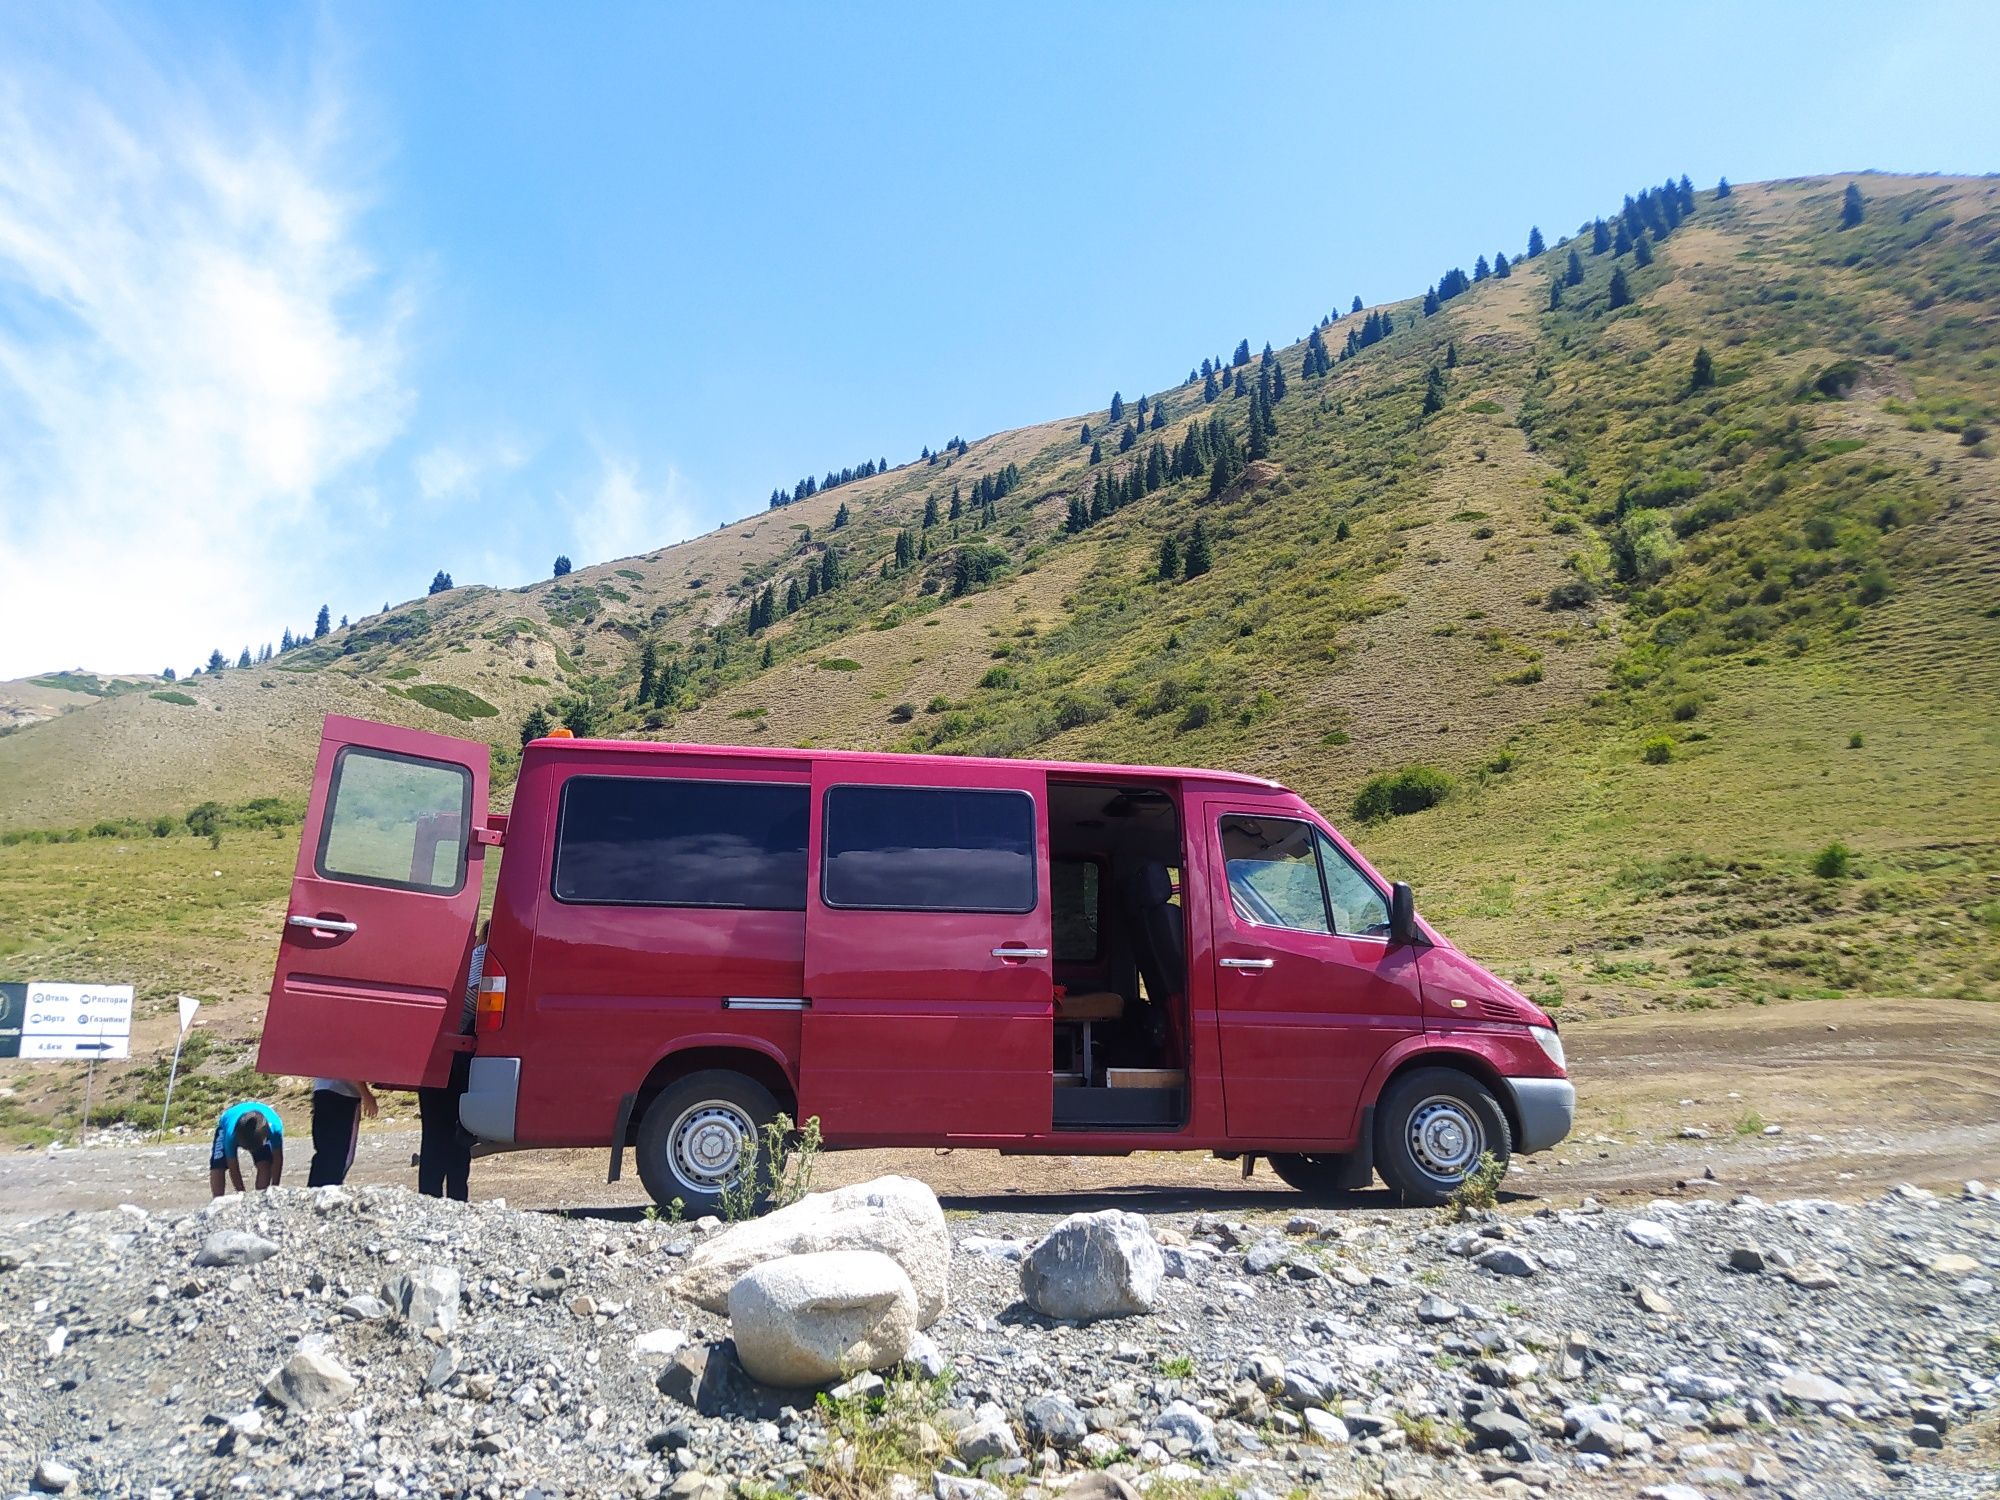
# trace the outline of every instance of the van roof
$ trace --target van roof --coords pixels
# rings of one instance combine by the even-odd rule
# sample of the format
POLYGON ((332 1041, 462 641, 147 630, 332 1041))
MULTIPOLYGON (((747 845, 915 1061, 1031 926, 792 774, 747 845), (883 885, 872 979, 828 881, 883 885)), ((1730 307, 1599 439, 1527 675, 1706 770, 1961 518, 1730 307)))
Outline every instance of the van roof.
POLYGON ((718 755, 783 763, 824 759, 855 763, 903 763, 931 767, 1036 767, 1052 773, 1066 773, 1099 777, 1111 772, 1150 777, 1205 781, 1268 791, 1290 791, 1274 780, 1239 773, 1207 769, 1008 758, 766 746, 721 745, 617 739, 549 738, 529 742, 526 751, 558 754, 608 752, 649 755, 718 755))

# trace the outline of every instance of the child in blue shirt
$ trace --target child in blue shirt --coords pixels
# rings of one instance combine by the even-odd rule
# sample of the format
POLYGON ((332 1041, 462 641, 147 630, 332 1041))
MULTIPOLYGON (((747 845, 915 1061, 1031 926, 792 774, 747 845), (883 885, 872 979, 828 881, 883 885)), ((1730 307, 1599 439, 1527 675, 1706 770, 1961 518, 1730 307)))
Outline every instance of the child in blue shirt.
POLYGON ((260 1101, 246 1101, 233 1104, 220 1114, 212 1143, 209 1165, 212 1197, 224 1196, 226 1179, 239 1192, 245 1191, 238 1152, 247 1149, 256 1165, 256 1189, 263 1190, 279 1184, 283 1166, 283 1122, 277 1111, 260 1101))

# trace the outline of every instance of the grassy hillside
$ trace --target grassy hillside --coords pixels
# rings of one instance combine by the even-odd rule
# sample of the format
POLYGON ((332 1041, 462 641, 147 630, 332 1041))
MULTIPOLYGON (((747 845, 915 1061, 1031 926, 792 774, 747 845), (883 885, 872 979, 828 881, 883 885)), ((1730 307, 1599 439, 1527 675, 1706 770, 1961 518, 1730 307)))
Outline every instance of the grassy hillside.
POLYGON ((1367 316, 1389 315, 1392 334, 1310 376, 1302 341, 1274 351, 1285 379, 1267 455, 1214 497, 1206 472, 1167 483, 1071 531, 1070 502, 1218 417, 1243 442, 1257 370, 1209 404, 1200 380, 1149 395, 1165 416, 1125 454, 1105 410, 1001 435, 759 514, 678 546, 512 591, 464 587, 370 617, 262 667, 104 697, 0 737, 0 837, 108 823, 100 839, 0 846, 0 961, 12 973, 138 977, 155 1014, 177 988, 212 996, 224 1030, 247 1031, 259 1008, 292 846, 259 827, 119 836, 195 804, 300 794, 321 713, 351 712, 493 741, 505 785, 523 717, 538 707, 609 733, 700 741, 843 745, 1217 764, 1281 777, 1351 828, 1381 866, 1415 882, 1424 911, 1567 1015, 1836 993, 2000 996, 2000 506, 1990 428, 2000 429, 2000 182, 1864 175, 1864 221, 1840 228, 1844 177, 1736 187, 1639 251, 1593 253, 1591 227, 1424 313, 1422 298, 1333 320, 1318 336, 1336 355, 1367 316), (1429 810, 1355 827, 1350 808, 1371 776, 1434 766, 1452 789, 1429 810), (751 604, 821 568, 831 547, 841 583, 752 634, 751 604), (1162 538, 1188 545, 1198 522, 1213 546, 1210 572, 1160 581, 1162 538), (973 489, 1011 470, 1020 481, 983 516, 973 489), (637 701, 648 641, 670 686, 637 701), (900 530, 921 554, 895 565, 900 530), (1443 409, 1423 410, 1435 368, 1443 409))

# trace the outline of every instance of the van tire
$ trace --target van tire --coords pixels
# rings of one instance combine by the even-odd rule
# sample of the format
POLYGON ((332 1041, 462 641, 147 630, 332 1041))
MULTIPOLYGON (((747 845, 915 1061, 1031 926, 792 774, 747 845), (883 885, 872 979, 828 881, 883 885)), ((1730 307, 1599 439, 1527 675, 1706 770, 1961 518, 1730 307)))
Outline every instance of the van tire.
POLYGON ((1271 1153, 1266 1155, 1266 1161, 1279 1178, 1289 1186, 1316 1201, 1328 1200, 1343 1191, 1351 1168, 1348 1156, 1340 1154, 1271 1153))
MULTIPOLYGON (((688 1220, 722 1212, 724 1187, 731 1177, 726 1165, 749 1143, 755 1180, 764 1185, 772 1177, 765 1131, 780 1113, 777 1099, 758 1081, 727 1069, 708 1069, 686 1075, 661 1091, 644 1110, 635 1141, 635 1161, 642 1183, 659 1207, 670 1211, 676 1199, 688 1220)), ((761 1208, 765 1195, 760 1192, 754 1206, 761 1208)))
POLYGON ((1505 1164, 1511 1155, 1512 1133, 1504 1111, 1491 1093, 1473 1077, 1452 1068, 1426 1067, 1399 1076, 1384 1090, 1375 1112, 1375 1166, 1385 1183, 1406 1205, 1435 1206, 1445 1203, 1485 1153, 1505 1164))

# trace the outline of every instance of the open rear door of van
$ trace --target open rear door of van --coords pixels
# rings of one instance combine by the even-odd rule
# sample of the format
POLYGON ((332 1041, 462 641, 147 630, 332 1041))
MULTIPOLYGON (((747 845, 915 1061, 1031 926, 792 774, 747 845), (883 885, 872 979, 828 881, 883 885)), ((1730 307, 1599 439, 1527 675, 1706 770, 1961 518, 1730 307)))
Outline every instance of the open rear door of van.
POLYGON ((452 1053, 470 1046, 470 1037, 460 1037, 463 990, 481 892, 485 850, 498 839, 486 828, 489 752, 486 744, 331 715, 325 725, 258 1056, 258 1069, 268 1074, 339 1077, 394 1087, 438 1086, 447 1082, 452 1053))

